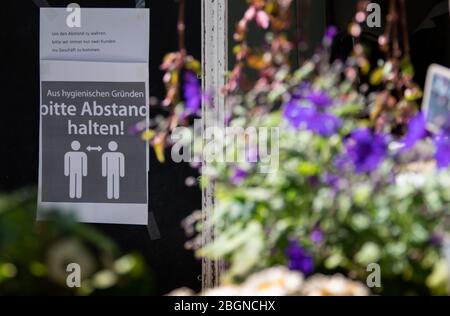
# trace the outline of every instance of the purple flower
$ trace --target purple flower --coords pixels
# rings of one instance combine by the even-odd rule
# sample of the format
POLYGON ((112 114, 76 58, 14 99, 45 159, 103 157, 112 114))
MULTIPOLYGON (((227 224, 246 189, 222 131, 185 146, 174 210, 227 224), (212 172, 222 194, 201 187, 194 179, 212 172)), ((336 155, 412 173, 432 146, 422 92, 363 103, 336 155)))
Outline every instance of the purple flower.
POLYGON ((245 153, 246 162, 251 163, 257 163, 259 159, 259 155, 258 148, 257 146, 251 146, 248 148, 246 148, 245 153))
POLYGON ((441 169, 447 168, 450 164, 450 138, 448 133, 444 130, 439 133, 439 134, 435 136, 434 141, 436 149, 435 156, 438 168, 441 169))
POLYGON ((311 240, 315 243, 318 244, 322 242, 324 238, 324 235, 322 231, 318 228, 317 228, 313 230, 310 235, 311 240))
POLYGON ((313 259, 300 245, 297 240, 290 240, 289 245, 286 251, 286 255, 289 261, 288 265, 291 270, 301 271, 303 274, 308 275, 312 273, 314 269, 314 263, 313 259))
POLYGON ((312 91, 306 96, 306 100, 310 101, 312 103, 318 108, 325 108, 330 106, 333 105, 333 100, 326 91, 312 91))
POLYGON ((306 94, 310 91, 311 87, 311 84, 307 81, 302 81, 299 86, 293 91, 292 96, 293 99, 297 99, 298 100, 304 98, 306 94))
POLYGON ((335 134, 342 124, 340 119, 335 116, 331 114, 318 112, 309 120, 308 124, 308 128, 312 131, 322 136, 327 137, 335 134))
POLYGON ((139 125, 135 124, 131 126, 128 129, 128 134, 132 135, 136 135, 140 133, 142 130, 137 126, 139 125))
POLYGON ((336 35, 337 35, 338 31, 337 27, 335 26, 328 26, 325 32, 325 38, 328 40, 333 40, 336 35))
POLYGON ((323 112, 317 111, 316 109, 309 107, 300 105, 298 101, 292 99, 285 107, 284 112, 284 116, 286 120, 290 123, 290 125, 296 129, 303 127, 313 132, 322 136, 327 137, 332 135, 336 133, 341 126, 341 120, 334 115, 323 112))
POLYGON ((406 150, 410 149, 415 146, 416 143, 426 137, 427 133, 425 120, 424 116, 422 112, 418 112, 410 121, 408 125, 408 131, 401 143, 405 144, 402 150, 406 150))
POLYGON ((444 237, 441 235, 443 234, 433 233, 430 239, 430 243, 435 246, 439 246, 438 247, 442 246, 443 240, 444 242, 444 237))
POLYGON ((230 179, 230 182, 234 185, 238 185, 242 183, 246 178, 248 176, 248 172, 240 168, 234 168, 233 173, 233 174, 230 179))
POLYGON ((333 100, 325 91, 311 91, 311 85, 307 82, 303 82, 292 95, 292 99, 285 105, 283 114, 285 119, 296 129, 303 127, 315 133, 324 137, 327 137, 335 134, 342 124, 341 120, 337 117, 329 113, 325 112, 325 109, 333 104, 333 100))
POLYGON ((323 176, 323 180, 324 184, 332 188, 337 191, 339 188, 340 179, 339 176, 326 172, 323 176))
POLYGON ((320 184, 319 178, 316 176, 311 176, 307 178, 309 185, 314 186, 316 186, 320 184))
POLYGON ((186 104, 185 109, 185 113, 188 115, 192 114, 199 115, 201 107, 202 95, 201 85, 200 87, 199 81, 194 73, 187 71, 184 77, 184 96, 186 104))
POLYGON ((304 124, 306 127, 306 123, 312 119, 315 116, 316 112, 313 108, 303 106, 296 100, 293 99, 285 106, 283 115, 285 119, 290 123, 290 125, 296 129, 298 129, 304 124))
POLYGON ((365 127, 364 129, 358 129, 353 131, 347 140, 345 145, 346 149, 346 157, 352 163, 354 168, 357 173, 370 172, 375 171, 385 158, 387 151, 387 146, 385 137, 374 133, 365 127))

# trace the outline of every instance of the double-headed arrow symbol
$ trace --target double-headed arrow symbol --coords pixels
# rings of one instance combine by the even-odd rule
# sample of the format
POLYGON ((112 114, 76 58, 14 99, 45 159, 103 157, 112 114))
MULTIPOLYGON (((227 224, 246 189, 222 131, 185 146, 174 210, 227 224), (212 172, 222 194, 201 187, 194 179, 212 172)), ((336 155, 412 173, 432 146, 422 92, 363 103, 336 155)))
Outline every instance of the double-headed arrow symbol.
POLYGON ((95 151, 99 152, 103 149, 102 148, 101 146, 93 147, 89 145, 86 149, 88 150, 86 151, 92 152, 90 151, 95 151))

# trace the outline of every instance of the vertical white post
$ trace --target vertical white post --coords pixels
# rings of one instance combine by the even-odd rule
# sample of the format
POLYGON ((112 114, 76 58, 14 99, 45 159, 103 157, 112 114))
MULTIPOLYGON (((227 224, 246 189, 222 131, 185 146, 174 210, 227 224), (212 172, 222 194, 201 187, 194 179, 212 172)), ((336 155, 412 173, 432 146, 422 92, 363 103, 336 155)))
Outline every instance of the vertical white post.
MULTIPOLYGON (((202 127, 204 132, 207 128, 216 127, 224 127, 225 99, 221 93, 221 89, 225 84, 227 68, 228 48, 228 0, 202 0, 202 83, 204 91, 208 91, 212 94, 210 104, 203 104, 202 115, 203 120, 202 127)), ((220 260, 203 259, 202 264, 202 289, 208 289, 219 285, 222 264, 220 260)), ((208 180, 208 185, 202 189, 202 203, 203 221, 206 221, 211 215, 214 210, 214 183, 208 180)), ((213 227, 203 232, 202 241, 203 245, 210 243, 214 238, 214 229, 213 227)))

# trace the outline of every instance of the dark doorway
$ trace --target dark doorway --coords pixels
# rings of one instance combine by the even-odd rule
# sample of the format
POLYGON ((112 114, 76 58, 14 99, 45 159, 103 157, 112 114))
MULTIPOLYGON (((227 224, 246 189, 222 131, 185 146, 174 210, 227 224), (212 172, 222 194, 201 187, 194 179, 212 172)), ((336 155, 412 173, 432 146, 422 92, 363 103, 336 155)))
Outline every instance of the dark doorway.
MULTIPOLYGON (((24 187, 36 187, 38 175, 39 107, 39 5, 47 4, 57 7, 63 7, 74 1, 13 0, 5 3, 2 11, 6 16, 2 17, 1 40, 5 44, 0 52, 1 62, 1 77, 2 113, 0 117, 0 141, 1 145, 0 172, 0 191, 7 192, 24 187)), ((186 286, 199 290, 200 286, 201 262, 195 259, 192 252, 185 250, 184 244, 187 239, 180 225, 181 221, 193 211, 201 207, 201 193, 198 187, 186 187, 185 182, 186 178, 197 175, 188 165, 178 164, 169 161, 164 164, 159 164, 151 150, 149 184, 149 210, 154 214, 161 238, 155 240, 151 239, 146 226, 94 225, 111 237, 126 251, 137 251, 144 255, 155 281, 155 294, 164 294, 177 287, 186 286)), ((145 4, 150 10, 150 85, 151 95, 161 100, 165 92, 159 67, 164 55, 177 49, 177 2, 173 0, 146 0, 145 4)), ((201 54, 201 1, 188 1, 186 10, 187 36, 186 42, 189 52, 199 59, 201 54)), ((133 0, 77 0, 81 7, 135 7, 137 3, 133 0)))

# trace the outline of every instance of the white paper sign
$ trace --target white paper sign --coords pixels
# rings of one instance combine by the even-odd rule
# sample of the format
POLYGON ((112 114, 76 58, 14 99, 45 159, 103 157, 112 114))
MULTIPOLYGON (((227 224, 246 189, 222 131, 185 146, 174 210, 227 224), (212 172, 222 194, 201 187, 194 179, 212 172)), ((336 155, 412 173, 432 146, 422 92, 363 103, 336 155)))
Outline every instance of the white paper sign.
POLYGON ((139 122, 148 125, 149 85, 148 69, 149 13, 148 9, 82 9, 76 17, 65 9, 53 8, 43 8, 41 13, 40 54, 41 105, 40 110, 40 150, 38 206, 38 219, 45 219, 49 211, 71 212, 80 222, 122 224, 147 225, 148 211, 148 146, 137 136, 128 131, 139 122))
POLYGON ((75 12, 67 12, 65 8, 40 8, 40 60, 66 60, 112 62, 131 62, 148 63, 149 53, 149 9, 113 9, 81 8, 79 14, 80 28, 72 24, 70 18, 75 12))
POLYGON ((447 125, 450 118, 450 69, 433 63, 428 69, 422 108, 424 112, 428 127, 431 131, 436 132, 440 130, 446 123, 447 125))

